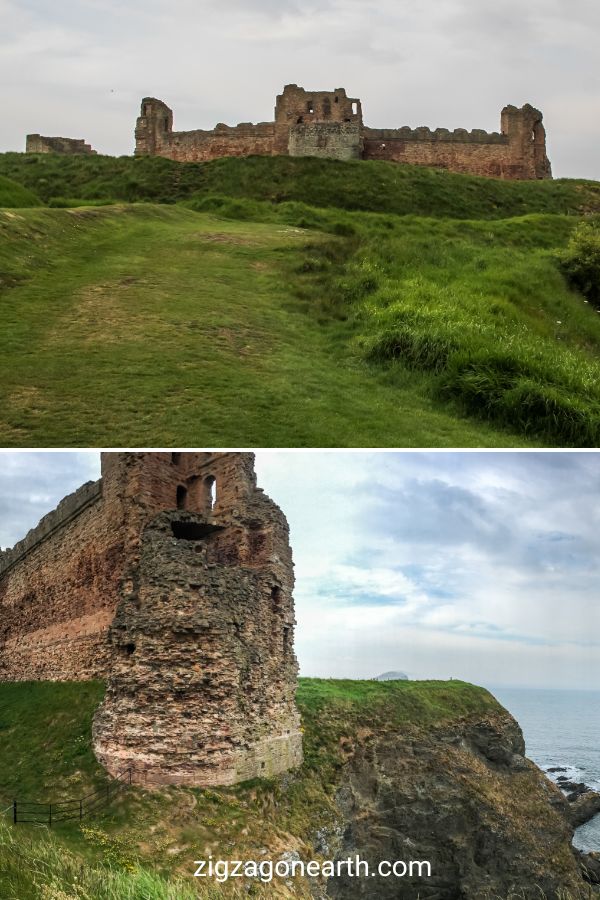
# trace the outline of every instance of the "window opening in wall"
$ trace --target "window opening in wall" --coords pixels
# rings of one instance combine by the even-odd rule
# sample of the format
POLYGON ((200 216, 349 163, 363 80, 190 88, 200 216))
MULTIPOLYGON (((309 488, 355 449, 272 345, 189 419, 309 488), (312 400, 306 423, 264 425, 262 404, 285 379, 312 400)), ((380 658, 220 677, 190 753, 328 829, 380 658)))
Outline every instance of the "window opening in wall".
POLYGON ((125 646, 125 651, 128 656, 131 656, 135 651, 136 647, 135 643, 131 642, 132 643, 127 643, 125 646))
POLYGON ((171 521, 171 528, 173 535, 176 539, 180 539, 194 541, 200 541, 204 540, 214 533, 222 530, 223 526, 213 525, 207 523, 197 522, 193 522, 171 521))
POLYGON ((187 488, 182 485, 178 485, 177 489, 176 500, 178 509, 186 509, 187 493, 187 488))
POLYGON ((207 498, 210 504, 210 510, 214 509, 217 499, 217 489, 216 480, 214 476, 208 476, 205 480, 207 498))
POLYGON ((143 116, 147 116, 148 114, 148 107, 146 104, 143 106, 143 110, 142 114, 143 116))
POLYGON ((358 106, 356 102, 353 102, 352 105, 352 111, 353 115, 356 115, 358 112, 358 106))
POLYGON ((310 113, 314 113, 314 103, 311 99, 307 104, 307 111, 310 113))
POLYGON ((175 452, 171 454, 171 460, 172 464, 177 465, 180 463, 181 459, 181 453, 175 452))
POLYGON ((340 102, 339 101, 339 97, 337 96, 335 96, 334 101, 336 103, 340 102))
POLYGON ((324 117, 329 117, 331 114, 331 105, 330 101, 328 97, 326 97, 323 102, 323 113, 324 117))
POLYGON ((304 116, 299 116, 297 120, 297 124, 302 124, 304 120, 303 117, 304 116))
POLYGON ((271 589, 271 597, 273 609, 274 611, 278 611, 281 605, 282 593, 281 589, 277 586, 273 586, 271 589))
POLYGON ((164 121, 164 131, 167 132, 169 128, 169 122, 168 118, 165 118, 164 121))

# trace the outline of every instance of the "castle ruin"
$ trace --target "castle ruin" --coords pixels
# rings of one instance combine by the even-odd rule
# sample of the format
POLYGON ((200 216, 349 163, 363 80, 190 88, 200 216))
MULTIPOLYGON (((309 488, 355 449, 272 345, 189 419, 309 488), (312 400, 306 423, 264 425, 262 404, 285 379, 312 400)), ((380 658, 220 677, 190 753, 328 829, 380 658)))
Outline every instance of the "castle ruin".
POLYGON ((135 154, 167 157, 174 160, 188 162, 205 161, 228 156, 271 155, 311 156, 339 159, 382 160, 441 168, 455 172, 510 179, 551 179, 551 165, 546 153, 546 136, 541 112, 528 104, 520 108, 508 106, 501 111, 501 131, 491 133, 481 130, 412 128, 376 129, 364 126, 360 99, 348 97, 344 89, 312 92, 290 83, 276 99, 274 122, 244 123, 233 126, 219 124, 211 130, 173 131, 173 111, 163 101, 153 98, 144 98, 135 131, 135 154))
POLYGON ((90 144, 86 143, 84 139, 78 139, 59 137, 49 137, 38 134, 28 134, 26 137, 26 153, 57 153, 70 155, 79 154, 96 155, 97 151, 93 149, 90 144))
POLYGON ((93 739, 96 756, 113 776, 130 768, 134 781, 202 785, 227 785, 258 776, 274 775, 298 765, 302 758, 301 732, 295 701, 297 666, 294 650, 293 568, 287 522, 281 510, 256 485, 253 454, 228 452, 134 453, 102 453, 102 477, 69 495, 13 548, 0 552, 0 681, 106 679, 106 695, 94 718, 93 739))

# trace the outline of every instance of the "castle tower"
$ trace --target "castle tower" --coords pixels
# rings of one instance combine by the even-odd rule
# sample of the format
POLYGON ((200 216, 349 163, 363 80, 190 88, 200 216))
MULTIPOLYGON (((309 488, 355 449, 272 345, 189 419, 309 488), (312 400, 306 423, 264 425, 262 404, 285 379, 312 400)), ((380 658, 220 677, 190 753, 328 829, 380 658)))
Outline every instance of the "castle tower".
POLYGON ((122 581, 120 598, 109 634, 112 663, 105 700, 94 720, 94 749, 99 760, 114 775, 131 768, 135 782, 217 785, 284 771, 302 762, 301 738, 295 700, 297 665, 293 650, 293 569, 286 519, 276 505, 256 487, 252 453, 183 454, 123 454, 132 457, 171 457, 137 467, 137 460, 130 460, 136 475, 127 479, 145 519, 153 506, 163 507, 163 496, 171 498, 172 508, 148 519, 139 534, 139 549, 122 581))
POLYGON ((142 100, 140 114, 136 121, 135 134, 135 155, 155 155, 159 153, 160 149, 169 143, 173 130, 173 112, 162 100, 147 97, 142 100))
POLYGON ((512 152, 512 163, 514 167, 516 177, 528 179, 544 179, 552 177, 551 165, 547 155, 546 144, 546 133, 543 124, 543 114, 528 103, 521 108, 512 105, 506 106, 501 112, 501 129, 503 134, 509 136, 512 152))
POLYGON ((333 91, 308 91, 294 84, 288 84, 276 99, 274 154, 305 155, 347 159, 360 158, 362 147, 361 135, 363 122, 360 99, 348 97, 344 88, 339 88, 333 91))

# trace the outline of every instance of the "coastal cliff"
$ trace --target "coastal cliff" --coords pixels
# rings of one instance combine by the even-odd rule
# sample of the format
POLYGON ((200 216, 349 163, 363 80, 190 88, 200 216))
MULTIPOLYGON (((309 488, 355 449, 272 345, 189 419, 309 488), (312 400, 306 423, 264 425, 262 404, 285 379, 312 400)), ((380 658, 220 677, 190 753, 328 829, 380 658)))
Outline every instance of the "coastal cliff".
POLYGON ((352 728, 343 728, 349 710, 328 706, 329 726, 339 730, 339 748, 344 760, 338 774, 335 798, 340 818, 329 842, 321 836, 319 849, 342 859, 358 855, 375 869, 379 860, 428 860, 431 865, 431 878, 416 876, 399 879, 375 876, 359 879, 343 876, 329 881, 324 896, 335 898, 371 897, 410 900, 482 900, 513 897, 528 898, 590 897, 590 886, 582 876, 581 858, 571 846, 574 822, 570 806, 561 792, 525 755, 525 745, 519 724, 485 691, 461 683, 414 683, 412 697, 400 683, 385 702, 355 704, 350 716, 352 728), (393 722, 400 710, 393 705, 413 707, 410 720, 393 722), (420 692, 424 710, 414 703, 420 692), (453 698, 457 715, 450 714, 453 698))
MULTIPOLYGON (((582 900, 597 896, 592 881, 600 878, 600 861, 572 849, 575 806, 526 756, 521 728, 488 691, 461 682, 357 681, 299 679, 298 704, 303 724, 304 764, 297 770, 220 789, 129 787, 109 807, 72 828, 56 828, 42 836, 39 827, 0 825, 0 896, 9 900, 39 900, 50 878, 60 900, 92 896, 97 900, 133 896, 140 883, 153 885, 156 898, 302 898, 306 900, 392 900, 582 900), (342 869, 339 877, 305 876, 281 877, 265 883, 256 874, 221 882, 191 878, 195 859, 335 862, 360 857, 374 872, 381 861, 429 861, 432 875, 351 877, 342 869)), ((64 799, 85 794, 106 782, 91 750, 90 721, 105 689, 98 682, 72 683, 0 683, 0 797, 64 799), (67 748, 77 750, 76 764, 67 748)))

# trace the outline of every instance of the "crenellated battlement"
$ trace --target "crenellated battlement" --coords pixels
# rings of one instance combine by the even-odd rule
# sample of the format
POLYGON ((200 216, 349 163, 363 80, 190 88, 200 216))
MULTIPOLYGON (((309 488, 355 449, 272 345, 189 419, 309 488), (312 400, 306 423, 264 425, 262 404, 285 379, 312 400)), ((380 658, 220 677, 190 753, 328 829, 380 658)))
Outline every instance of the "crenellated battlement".
POLYGON ((461 143, 508 144, 510 140, 508 135, 497 132, 489 132, 479 129, 468 130, 459 128, 452 131, 446 128, 438 128, 433 130, 425 126, 414 128, 405 126, 395 129, 376 129, 365 127, 362 134, 366 139, 375 140, 431 141, 447 141, 461 143))
POLYGON ((71 494, 62 499, 56 508, 43 517, 37 525, 29 531, 25 537, 11 548, 0 550, 0 576, 2 576, 41 543, 49 538, 59 530, 65 527, 75 519, 86 509, 91 505, 96 503, 102 498, 102 478, 94 482, 87 482, 71 494))

